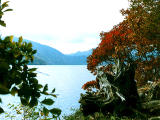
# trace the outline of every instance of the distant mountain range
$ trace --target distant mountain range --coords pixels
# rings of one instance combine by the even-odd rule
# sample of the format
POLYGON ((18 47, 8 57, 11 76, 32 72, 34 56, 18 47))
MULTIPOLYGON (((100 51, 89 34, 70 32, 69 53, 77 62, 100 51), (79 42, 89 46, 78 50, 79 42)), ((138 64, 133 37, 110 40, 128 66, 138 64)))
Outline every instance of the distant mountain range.
POLYGON ((92 54, 92 50, 87 50, 89 51, 85 51, 81 52, 79 51, 77 52, 69 55, 74 56, 88 56, 92 54))
MULTIPOLYGON (((64 54, 57 50, 53 48, 46 45, 43 45, 39 43, 35 42, 25 39, 24 40, 24 41, 29 42, 31 42, 33 46, 33 49, 36 49, 37 51, 36 55, 35 53, 35 58, 32 64, 31 62, 30 64, 39 65, 86 65, 87 63, 87 58, 92 52, 92 50, 82 52, 78 52, 73 54, 67 54, 69 55, 64 54)), ((14 41, 18 41, 18 37, 17 39, 15 36, 14 41)))

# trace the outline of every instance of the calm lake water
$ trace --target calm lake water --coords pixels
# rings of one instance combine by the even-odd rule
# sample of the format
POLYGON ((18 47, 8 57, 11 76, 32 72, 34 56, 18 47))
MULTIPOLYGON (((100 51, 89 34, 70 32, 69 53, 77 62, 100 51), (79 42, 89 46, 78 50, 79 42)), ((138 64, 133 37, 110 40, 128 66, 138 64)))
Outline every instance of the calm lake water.
MULTIPOLYGON (((95 78, 95 76, 94 76, 87 70, 86 65, 33 65, 28 67, 33 67, 38 68, 37 71, 37 77, 39 81, 42 85, 48 84, 49 90, 51 90, 54 88, 56 88, 56 92, 54 93, 58 94, 58 97, 54 99, 55 101, 54 105, 52 106, 60 108, 62 111, 62 117, 65 113, 67 115, 72 113, 71 107, 72 108, 79 108, 79 104, 78 102, 80 97, 80 93, 84 93, 85 91, 81 89, 82 85, 88 81, 96 79, 95 78)), ((7 105, 9 103, 17 103, 19 102, 19 98, 6 95, 8 96, 1 96, 3 101, 2 107, 3 105, 7 105)))

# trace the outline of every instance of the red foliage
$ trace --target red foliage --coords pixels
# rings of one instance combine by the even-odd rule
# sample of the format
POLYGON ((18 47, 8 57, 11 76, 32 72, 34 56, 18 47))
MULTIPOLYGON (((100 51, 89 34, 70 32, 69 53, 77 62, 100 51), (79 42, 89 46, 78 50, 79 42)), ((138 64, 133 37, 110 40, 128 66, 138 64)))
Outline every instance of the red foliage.
POLYGON ((125 54, 124 46, 127 46, 129 41, 129 35, 131 34, 131 30, 129 28, 128 30, 125 24, 124 23, 126 22, 123 22, 116 26, 110 31, 108 32, 104 32, 100 33, 101 38, 101 42, 97 48, 93 50, 92 55, 89 56, 87 61, 88 65, 88 70, 92 71, 90 72, 95 72, 96 70, 96 66, 101 63, 105 61, 106 60, 113 60, 112 58, 116 59, 117 58, 124 57, 124 58, 126 57, 125 54))
POLYGON ((129 0, 130 2, 130 6, 131 7, 126 10, 121 10, 122 15, 126 16, 124 17, 126 18, 122 22, 117 25, 113 27, 113 29, 108 32, 104 32, 100 33, 101 38, 101 42, 96 49, 93 50, 92 55, 89 56, 87 60, 88 65, 87 66, 88 70, 89 70, 96 75, 98 65, 104 65, 106 68, 109 63, 113 64, 115 63, 115 59, 119 59, 122 62, 126 64, 133 62, 138 66, 136 70, 135 79, 138 81, 137 84, 141 85, 146 83, 148 80, 155 81, 159 79, 160 77, 160 24, 159 19, 160 21, 160 2, 158 1, 152 0, 146 1, 148 0, 129 0), (132 51, 136 51, 136 54, 132 55, 132 51), (108 64, 103 64, 106 63, 108 64))
POLYGON ((91 80, 93 81, 90 81, 86 83, 82 86, 82 89, 87 90, 85 89, 94 88, 100 89, 99 88, 98 80, 94 81, 96 80, 91 80))

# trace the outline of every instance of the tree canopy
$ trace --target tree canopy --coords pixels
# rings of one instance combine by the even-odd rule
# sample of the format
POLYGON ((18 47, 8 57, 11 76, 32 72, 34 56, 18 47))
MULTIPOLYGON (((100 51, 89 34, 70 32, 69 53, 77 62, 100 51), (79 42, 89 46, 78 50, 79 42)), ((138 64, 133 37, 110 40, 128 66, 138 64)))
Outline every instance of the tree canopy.
POLYGON ((123 16, 125 16, 124 20, 120 23, 117 25, 113 27, 113 29, 108 32, 103 32, 100 34, 101 40, 101 42, 96 49, 93 49, 92 56, 91 54, 88 58, 88 64, 87 68, 96 75, 97 69, 98 68, 100 64, 101 65, 106 68, 106 70, 114 73, 115 72, 111 70, 111 66, 115 64, 118 62, 122 65, 127 65, 131 63, 135 63, 136 71, 135 78, 138 82, 136 84, 140 86, 143 85, 148 81, 157 81, 160 77, 160 24, 159 19, 160 21, 160 1, 158 0, 129 0, 130 4, 130 7, 126 10, 122 9, 121 12, 123 16))

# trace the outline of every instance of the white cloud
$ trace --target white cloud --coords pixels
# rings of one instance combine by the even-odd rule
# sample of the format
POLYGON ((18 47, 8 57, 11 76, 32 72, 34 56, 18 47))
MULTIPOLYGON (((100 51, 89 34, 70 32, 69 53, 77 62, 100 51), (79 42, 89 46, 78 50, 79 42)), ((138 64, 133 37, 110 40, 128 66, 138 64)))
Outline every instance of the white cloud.
POLYGON ((96 38, 91 37, 82 38, 84 39, 82 43, 76 43, 77 37, 86 35, 87 34, 95 34, 97 37, 101 31, 107 31, 124 19, 123 18, 120 13, 120 9, 128 7, 128 0, 10 0, 10 7, 14 9, 14 11, 9 13, 5 16, 5 20, 7 24, 7 28, 0 30, 7 35, 12 34, 17 36, 21 36, 21 35, 25 38, 45 44, 52 46, 65 53, 69 53, 75 51, 81 51, 95 47, 95 45, 100 41, 96 38), (51 36, 49 37, 54 39, 48 39, 47 36, 51 36), (70 42, 75 40, 75 42, 73 43, 70 42))

